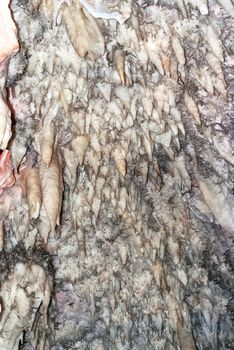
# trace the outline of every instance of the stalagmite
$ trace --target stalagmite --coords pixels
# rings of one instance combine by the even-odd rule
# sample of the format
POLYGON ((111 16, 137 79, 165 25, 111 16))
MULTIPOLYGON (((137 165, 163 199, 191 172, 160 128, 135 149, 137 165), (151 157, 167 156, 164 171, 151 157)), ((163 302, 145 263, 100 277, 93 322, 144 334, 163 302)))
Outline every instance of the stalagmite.
POLYGON ((113 152, 114 158, 115 161, 118 169, 121 175, 125 176, 126 174, 127 169, 126 168, 125 151, 123 147, 121 145, 117 145, 113 152))
POLYGON ((78 161, 79 164, 82 165, 84 160, 85 154, 86 151, 89 143, 89 135, 80 135, 73 139, 72 144, 73 151, 74 151, 77 157, 78 161))
POLYGON ((60 214, 62 198, 63 187, 62 182, 61 169, 61 165, 58 156, 55 150, 49 167, 47 167, 42 164, 40 168, 40 172, 42 195, 42 202, 45 207, 48 218, 50 225, 51 230, 54 231, 56 225, 60 225, 60 214))
POLYGON ((172 42, 172 46, 175 53, 177 59, 179 63, 180 64, 184 65, 185 63, 185 58, 184 51, 179 38, 174 36, 173 35, 172 42))
POLYGON ((203 27, 204 35, 207 40, 209 46, 214 55, 222 62, 224 61, 223 54, 222 43, 212 25, 211 24, 203 27))
POLYGON ((202 179, 198 176, 197 180, 202 193, 207 204, 216 218, 220 224, 222 226, 228 231, 232 233, 234 232, 234 215, 233 206, 228 200, 222 190, 222 188, 219 188, 209 180, 202 179))
POLYGON ((39 174, 38 170, 36 168, 32 168, 26 176, 25 182, 27 199, 28 204, 29 208, 30 217, 35 219, 38 218, 40 212, 41 202, 41 190, 39 174))
POLYGON ((49 110, 49 114, 44 118, 43 124, 40 136, 39 135, 40 141, 40 152, 42 160, 45 166, 49 167, 53 155, 55 144, 55 132, 53 124, 52 124, 58 108, 55 108, 55 111, 51 112, 49 110))
POLYGON ((200 114, 199 116, 199 111, 192 97, 186 92, 185 93, 184 98, 185 104, 189 112, 190 112, 194 119, 196 124, 200 125, 201 123, 200 114))
POLYGON ((113 59, 115 66, 120 78, 122 84, 125 84, 126 79, 125 78, 125 53, 121 50, 115 49, 113 55, 113 59))
POLYGON ((78 3, 76 4, 74 3, 73 5, 65 7, 63 11, 63 19, 67 28, 69 36, 74 48, 79 56, 83 59, 87 54, 93 59, 97 58, 104 53, 104 43, 102 35, 94 19, 88 13, 83 11, 82 7, 78 3), (79 26, 76 26, 76 20, 79 24, 79 26))

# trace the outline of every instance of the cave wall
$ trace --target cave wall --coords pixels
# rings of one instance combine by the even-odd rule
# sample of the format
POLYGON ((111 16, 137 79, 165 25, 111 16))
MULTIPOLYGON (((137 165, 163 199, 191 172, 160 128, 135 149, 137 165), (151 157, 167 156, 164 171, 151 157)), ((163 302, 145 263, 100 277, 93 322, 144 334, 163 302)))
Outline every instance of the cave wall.
POLYGON ((234 207, 233 100, 233 25, 234 7, 230 1, 182 0, 141 1, 47 0, 13 0, 9 6, 17 29, 18 46, 4 67, 1 101, 8 107, 8 129, 0 129, 5 142, 1 144, 0 165, 0 221, 1 251, 0 258, 1 280, 0 349, 62 349, 185 350, 234 349, 233 289, 234 285, 233 264, 234 207))

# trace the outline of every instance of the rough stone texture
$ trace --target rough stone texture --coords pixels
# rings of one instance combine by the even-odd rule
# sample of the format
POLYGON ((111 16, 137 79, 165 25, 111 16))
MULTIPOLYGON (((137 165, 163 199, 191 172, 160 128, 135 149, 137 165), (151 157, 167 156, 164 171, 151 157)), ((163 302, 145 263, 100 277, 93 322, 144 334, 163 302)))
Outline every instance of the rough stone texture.
MULTIPOLYGON (((25 324, 25 338, 19 349, 89 349, 148 350, 233 349, 234 339, 233 298, 234 282, 233 267, 234 202, 233 107, 233 18, 220 6, 224 2, 204 1, 102 1, 37 1, 13 0, 12 9, 19 31, 21 50, 10 62, 7 84, 15 120, 14 137, 9 147, 15 168, 24 165, 24 155, 33 160, 17 182, 22 192, 19 202, 13 206, 4 221, 5 232, 4 247, 6 254, 13 254, 20 244, 27 257, 25 264, 31 265, 35 254, 46 254, 52 261, 53 269, 48 269, 47 260, 38 263, 49 277, 53 275, 53 287, 48 326, 41 315, 39 329, 44 337, 43 345, 39 344, 39 337, 33 337, 29 324, 25 324), (30 220, 25 184, 28 168, 32 167, 38 169, 42 193, 42 203, 39 216, 30 220)), ((6 193, 13 195, 15 186, 6 193)), ((39 197, 33 197, 36 203, 40 205, 39 197)), ((2 283, 9 278, 6 271, 2 283)), ((6 264, 4 254, 0 265, 6 264)))

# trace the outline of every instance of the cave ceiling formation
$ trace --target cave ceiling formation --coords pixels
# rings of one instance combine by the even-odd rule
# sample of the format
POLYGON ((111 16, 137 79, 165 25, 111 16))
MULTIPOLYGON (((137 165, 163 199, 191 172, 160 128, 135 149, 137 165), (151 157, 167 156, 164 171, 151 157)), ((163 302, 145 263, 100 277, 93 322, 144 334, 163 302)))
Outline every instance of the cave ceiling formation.
POLYGON ((234 350, 234 134, 233 89, 234 7, 230 0, 13 0, 0 3, 0 272, 0 350, 178 350, 234 350))

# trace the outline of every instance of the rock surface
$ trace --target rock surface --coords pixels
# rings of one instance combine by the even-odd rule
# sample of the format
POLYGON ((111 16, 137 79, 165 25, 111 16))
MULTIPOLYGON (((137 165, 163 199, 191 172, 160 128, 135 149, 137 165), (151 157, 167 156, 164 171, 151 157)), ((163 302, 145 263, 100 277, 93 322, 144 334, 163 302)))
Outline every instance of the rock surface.
POLYGON ((18 29, 20 52, 10 60, 6 84, 14 119, 12 140, 8 146, 17 175, 15 186, 0 191, 0 231, 3 251, 0 256, 2 274, 0 292, 1 300, 0 349, 35 349, 116 350, 233 349, 234 339, 233 297, 234 283, 233 265, 234 251, 233 237, 234 231, 233 75, 233 5, 227 0, 217 2, 204 0, 110 1, 12 0, 11 7, 18 29))

